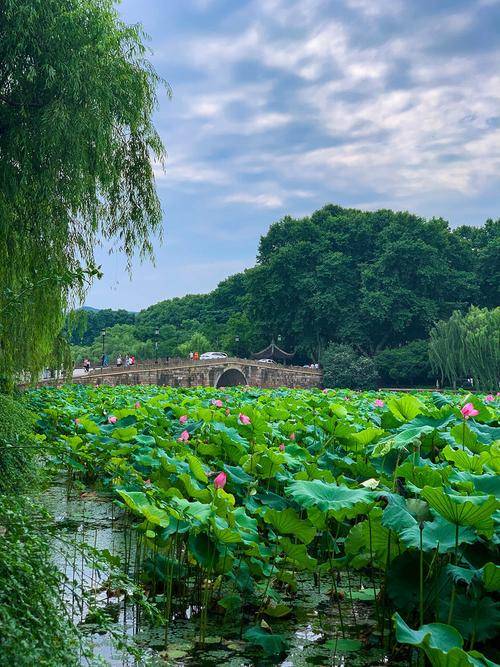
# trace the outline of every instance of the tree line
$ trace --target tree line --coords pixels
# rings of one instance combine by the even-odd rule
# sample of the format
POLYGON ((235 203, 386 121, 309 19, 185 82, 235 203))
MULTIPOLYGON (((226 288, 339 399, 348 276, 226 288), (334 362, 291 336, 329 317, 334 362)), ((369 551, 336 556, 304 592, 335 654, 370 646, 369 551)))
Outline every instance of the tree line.
POLYGON ((500 220, 488 220, 481 227, 463 226, 453 229, 441 218, 426 219, 409 213, 384 210, 369 212, 328 205, 309 216, 297 219, 288 216, 273 224, 260 242, 256 266, 223 281, 211 293, 164 300, 135 314, 108 310, 87 313, 87 328, 83 338, 73 333, 72 343, 86 346, 75 350, 77 354, 96 353, 100 348, 100 330, 106 326, 110 354, 132 352, 142 358, 154 355, 154 341, 158 340, 158 354, 163 357, 184 354, 191 348, 219 349, 246 357, 268 344, 272 337, 281 336, 283 348, 296 352, 296 362, 321 361, 329 343, 349 345, 359 357, 373 358, 380 381, 385 384, 427 384, 436 376, 429 359, 429 334, 438 322, 447 320, 455 312, 465 312, 472 306, 492 309, 499 304, 500 269, 499 264, 500 220))

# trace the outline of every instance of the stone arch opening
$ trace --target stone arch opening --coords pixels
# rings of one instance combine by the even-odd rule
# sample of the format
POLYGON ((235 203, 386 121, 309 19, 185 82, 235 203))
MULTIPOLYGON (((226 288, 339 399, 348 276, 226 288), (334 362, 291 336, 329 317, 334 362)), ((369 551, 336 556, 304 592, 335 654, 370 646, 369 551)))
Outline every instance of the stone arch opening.
POLYGON ((219 377, 215 385, 217 388, 222 387, 226 387, 244 385, 248 385, 247 380, 243 372, 238 369, 234 368, 229 368, 222 373, 219 377))

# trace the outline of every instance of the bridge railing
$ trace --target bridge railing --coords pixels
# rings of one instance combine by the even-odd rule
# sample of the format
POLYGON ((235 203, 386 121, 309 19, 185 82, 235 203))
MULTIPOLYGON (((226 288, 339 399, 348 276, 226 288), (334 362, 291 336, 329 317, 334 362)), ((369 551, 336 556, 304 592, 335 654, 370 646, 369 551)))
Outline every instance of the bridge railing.
MULTIPOLYGON (((171 368, 179 368, 220 365, 221 363, 226 364, 247 364, 258 365, 262 367, 285 369, 310 373, 311 372, 321 374, 321 370, 303 366, 276 364, 261 364, 258 360, 233 357, 228 357, 221 359, 200 359, 196 360, 182 357, 170 357, 166 358, 158 358, 158 360, 136 360, 135 364, 127 366, 125 365, 118 366, 112 365, 104 367, 96 366, 90 371, 90 375, 103 374, 115 374, 139 372, 138 371, 171 368)), ((88 376, 81 367, 75 368, 83 375, 88 376)))

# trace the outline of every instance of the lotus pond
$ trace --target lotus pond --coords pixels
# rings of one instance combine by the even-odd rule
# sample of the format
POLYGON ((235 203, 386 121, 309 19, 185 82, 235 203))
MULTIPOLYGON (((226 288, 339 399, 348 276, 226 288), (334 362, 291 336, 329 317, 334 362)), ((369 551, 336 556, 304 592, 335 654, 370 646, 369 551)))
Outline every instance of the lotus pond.
POLYGON ((498 396, 429 393, 403 394, 335 390, 187 389, 150 386, 88 387, 75 386, 31 391, 26 398, 38 416, 39 446, 55 470, 68 481, 68 495, 102 500, 125 525, 125 547, 114 553, 108 544, 100 553, 134 579, 135 592, 107 590, 101 612, 113 601, 119 615, 140 589, 147 614, 135 609, 132 627, 134 645, 148 649, 138 663, 184 665, 376 665, 491 666, 497 664, 500 575, 498 556, 500 505, 500 436, 498 396))

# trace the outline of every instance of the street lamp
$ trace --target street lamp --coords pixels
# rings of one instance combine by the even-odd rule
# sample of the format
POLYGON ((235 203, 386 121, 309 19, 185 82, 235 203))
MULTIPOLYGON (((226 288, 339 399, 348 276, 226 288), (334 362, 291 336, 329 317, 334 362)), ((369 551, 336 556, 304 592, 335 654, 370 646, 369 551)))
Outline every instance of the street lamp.
POLYGON ((155 364, 158 364, 158 340, 160 332, 158 326, 155 330, 155 364))
POLYGON ((240 339, 239 335, 237 335, 235 336, 235 340, 236 346, 235 344, 236 350, 236 355, 239 356, 239 345, 240 339))
POLYGON ((282 338, 281 334, 278 334, 277 338, 277 342, 280 344, 282 342, 282 338))
POLYGON ((101 371, 102 373, 103 369, 105 361, 105 343, 106 329, 104 328, 103 327, 101 332, 102 338, 102 348, 101 367, 101 371))

